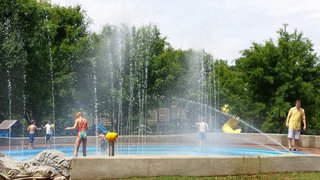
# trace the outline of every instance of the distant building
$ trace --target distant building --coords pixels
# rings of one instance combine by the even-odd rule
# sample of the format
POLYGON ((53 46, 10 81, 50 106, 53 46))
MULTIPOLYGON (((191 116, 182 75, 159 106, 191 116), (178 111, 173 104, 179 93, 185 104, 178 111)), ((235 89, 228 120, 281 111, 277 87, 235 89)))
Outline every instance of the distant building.
POLYGON ((105 126, 106 127, 110 128, 112 124, 111 120, 107 118, 100 118, 99 120, 101 124, 105 126))
POLYGON ((169 108, 158 108, 153 110, 149 110, 149 116, 147 120, 148 124, 165 123, 169 123, 173 121, 175 122, 178 121, 185 121, 187 120, 186 111, 185 109, 179 107, 173 106, 169 108))
POLYGON ((23 126, 21 124, 18 120, 4 120, 0 125, 0 137, 16 137, 20 135, 21 135, 23 126))
POLYGON ((176 106, 172 106, 170 107, 166 107, 158 108, 151 110, 148 111, 148 115, 147 124, 149 126, 157 132, 154 133, 159 134, 163 134, 163 133, 167 134, 176 133, 181 133, 185 131, 189 131, 189 127, 191 127, 191 123, 190 125, 189 120, 187 117, 187 109, 176 106))

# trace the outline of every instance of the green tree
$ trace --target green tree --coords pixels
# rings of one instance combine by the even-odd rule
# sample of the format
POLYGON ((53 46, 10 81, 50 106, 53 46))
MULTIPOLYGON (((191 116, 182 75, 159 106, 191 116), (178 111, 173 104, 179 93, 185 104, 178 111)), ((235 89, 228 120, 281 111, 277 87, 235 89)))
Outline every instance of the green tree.
POLYGON ((6 88, 1 88, 0 98, 1 102, 0 108, 1 112, 1 119, 8 118, 11 113, 11 118, 24 119, 35 119, 38 125, 47 118, 53 118, 55 108, 57 117, 65 119, 73 110, 72 106, 74 105, 78 95, 82 92, 76 90, 80 89, 76 85, 77 78, 82 79, 78 70, 85 65, 91 67, 91 63, 82 63, 85 61, 89 61, 88 56, 91 50, 88 41, 87 25, 84 14, 79 6, 66 8, 58 6, 53 6, 45 1, 39 2, 35 0, 0 1, 0 28, 1 32, 0 39, 0 81, 4 84, 6 88), (52 96, 52 90, 54 90, 54 96, 52 96), (56 103, 56 107, 52 106, 56 103))
POLYGON ((149 83, 150 89, 150 93, 155 95, 174 96, 178 97, 185 94, 186 87, 186 83, 187 79, 186 78, 188 67, 188 61, 186 52, 180 50, 176 50, 169 48, 159 55, 155 60, 151 62, 151 74, 149 83))
POLYGON ((279 36, 275 44, 272 40, 268 40, 263 44, 254 43, 249 49, 242 51, 242 57, 236 61, 236 67, 243 75, 244 80, 248 85, 248 94, 252 103, 257 104, 251 109, 257 111, 258 117, 255 118, 255 122, 262 125, 263 130, 267 132, 274 132, 283 133, 285 128, 284 123, 287 111, 297 98, 302 99, 305 109, 306 107, 307 117, 310 119, 309 124, 315 124, 312 122, 314 109, 312 105, 316 104, 316 94, 317 84, 315 84, 316 76, 319 72, 316 66, 318 59, 313 49, 313 46, 310 40, 306 38, 296 30, 292 33, 287 32, 286 26, 278 31, 279 36))

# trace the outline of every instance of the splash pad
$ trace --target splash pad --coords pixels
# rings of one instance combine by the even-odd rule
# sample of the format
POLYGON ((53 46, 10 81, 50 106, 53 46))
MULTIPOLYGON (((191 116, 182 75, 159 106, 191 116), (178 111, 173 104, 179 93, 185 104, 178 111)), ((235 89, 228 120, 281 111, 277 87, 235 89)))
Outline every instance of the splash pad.
MULTIPOLYGON (((164 154, 166 155, 152 154, 147 155, 145 154, 117 154, 113 157, 103 156, 94 156, 73 158, 71 165, 72 173, 71 177, 74 179, 100 179, 134 177, 171 176, 206 176, 251 174, 266 173, 289 172, 304 171, 308 172, 315 171, 320 171, 319 167, 313 165, 320 162, 320 156, 312 153, 294 153, 286 151, 281 151, 281 147, 277 147, 277 144, 272 144, 268 138, 260 134, 242 133, 244 134, 231 134, 211 133, 209 138, 211 141, 206 142, 211 145, 204 148, 203 154, 193 154, 189 155, 181 154, 164 154), (246 151, 247 155, 205 154, 207 148, 219 150, 219 144, 223 142, 224 145, 229 144, 228 148, 232 149, 234 153, 240 149, 235 143, 242 144, 242 150, 246 151), (260 148, 255 143, 254 148, 242 142, 247 142, 248 137, 261 142, 260 148), (261 148, 273 153, 268 154, 258 153, 249 156, 249 153, 261 148), (82 171, 83 165, 89 169, 86 172, 82 171), (233 141, 236 135, 237 142, 233 141), (229 138, 221 138, 224 136, 229 136, 229 138), (211 146, 213 142, 217 145, 211 146), (280 151, 279 154, 275 153, 280 151), (270 143, 270 145, 264 145, 270 143)), ((186 138, 186 136, 147 136, 146 142, 150 142, 157 143, 161 142, 168 145, 178 141, 182 144, 193 142, 194 146, 198 141, 196 135, 191 138, 186 138)), ((308 147, 319 148, 316 144, 312 144, 313 139, 320 139, 316 136, 303 136, 302 147, 308 147)), ((286 135, 274 134, 269 134, 277 142, 282 142, 287 140, 286 135)), ((126 139, 122 139, 122 142, 125 143, 126 139)), ((177 152, 178 148, 173 145, 177 152)), ((196 151, 200 151, 199 146, 196 151)), ((186 149, 189 146, 184 146, 186 149)), ((179 147, 182 148, 181 144, 179 147)))
MULTIPOLYGON (((66 153, 66 159, 70 159, 70 174, 71 179, 96 179, 119 178, 142 176, 140 177, 169 175, 186 176, 199 176, 232 175, 285 172, 306 171, 320 171, 314 164, 320 162, 320 156, 315 154, 302 152, 292 153, 282 149, 271 142, 264 136, 260 134, 244 133, 238 134, 208 133, 208 139, 201 153, 196 133, 192 134, 176 135, 152 135, 144 136, 144 140, 145 144, 138 144, 140 136, 120 136, 118 142, 116 142, 115 156, 109 156, 106 152, 99 155, 95 154, 95 146, 89 146, 88 151, 88 157, 83 157, 71 158, 72 154, 73 146, 61 147, 69 149, 70 154, 66 153), (247 144, 249 136, 253 142, 253 140, 261 142, 261 145, 255 144, 247 144), (302 166, 295 166, 298 162, 302 166)), ((310 147, 319 148, 317 144, 311 143, 320 138, 317 136, 302 136, 303 147, 310 147)), ((277 142, 286 142, 286 135, 274 134, 268 134, 277 142)), ((63 143, 72 144, 75 137, 58 137, 64 139, 63 143)), ((37 154, 36 150, 42 153, 42 148, 30 150, 23 150, 28 154, 37 154)), ((94 144, 95 137, 89 137, 89 144, 94 144)), ((14 152, 21 153, 22 150, 15 150, 10 152, 14 155, 14 152)), ((60 145, 56 145, 58 151, 60 145)), ((55 142, 59 142, 58 138, 55 142)))

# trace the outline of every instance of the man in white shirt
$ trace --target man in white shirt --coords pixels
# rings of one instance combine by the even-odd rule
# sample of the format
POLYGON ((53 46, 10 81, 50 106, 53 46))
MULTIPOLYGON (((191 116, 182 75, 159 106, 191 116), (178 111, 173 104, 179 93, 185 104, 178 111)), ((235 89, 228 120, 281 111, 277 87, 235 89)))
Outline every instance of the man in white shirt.
POLYGON ((46 144, 46 149, 49 141, 49 145, 51 148, 51 142, 53 131, 53 125, 52 127, 51 122, 49 119, 48 122, 44 127, 44 128, 46 131, 46 138, 45 136, 46 144))

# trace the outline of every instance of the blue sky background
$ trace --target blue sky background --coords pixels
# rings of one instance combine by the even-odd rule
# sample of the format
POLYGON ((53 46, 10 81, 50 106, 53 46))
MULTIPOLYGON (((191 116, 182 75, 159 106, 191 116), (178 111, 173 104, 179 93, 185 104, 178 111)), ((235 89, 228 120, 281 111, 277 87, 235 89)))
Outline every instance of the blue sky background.
POLYGON ((295 29, 303 32, 306 37, 312 40, 314 48, 318 55, 320 54, 320 36, 318 32, 320 31, 320 0, 212 0, 51 0, 51 4, 58 4, 64 6, 72 6, 78 4, 86 11, 88 17, 90 17, 92 22, 90 26, 91 31, 99 32, 105 24, 118 25, 122 23, 137 26, 146 25, 151 23, 157 25, 160 29, 162 35, 166 36, 168 41, 174 48, 202 50, 209 52, 216 58, 228 60, 232 64, 234 59, 240 57, 240 51, 249 47, 254 42, 262 43, 269 38, 276 39, 277 35, 276 31, 285 24, 289 24, 288 29, 291 33, 295 29))

